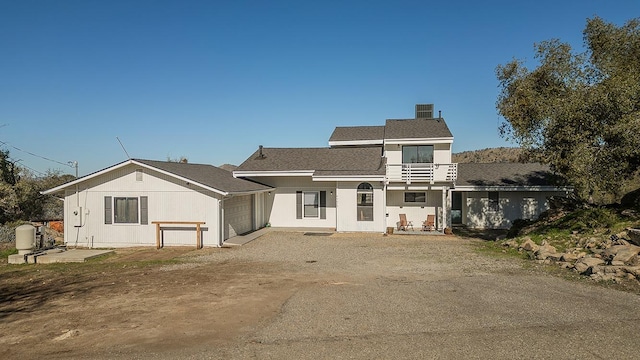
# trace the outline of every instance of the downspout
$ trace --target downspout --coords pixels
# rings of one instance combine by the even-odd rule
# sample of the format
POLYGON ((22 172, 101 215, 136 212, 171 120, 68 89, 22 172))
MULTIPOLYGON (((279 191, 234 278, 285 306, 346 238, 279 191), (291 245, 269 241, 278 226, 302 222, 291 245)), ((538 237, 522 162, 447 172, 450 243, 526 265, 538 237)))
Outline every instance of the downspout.
POLYGON ((447 195, 448 191, 448 187, 443 186, 442 193, 442 208, 443 212, 442 221, 442 230, 444 233, 444 230, 447 226, 447 222, 449 217, 449 213, 450 213, 448 206, 448 200, 447 195))
POLYGON ((387 228, 388 215, 387 211, 387 183, 386 178, 383 182, 383 208, 384 212, 383 230, 383 234, 386 234, 387 228))
POLYGON ((224 238, 225 229, 224 202, 224 197, 221 198, 223 199, 219 199, 219 236, 218 245, 220 248, 223 244, 225 239, 224 238))
POLYGON ((452 213, 452 188, 448 186, 447 193, 447 215, 446 220, 447 218, 447 224, 451 227, 449 228, 453 229, 452 218, 451 211, 452 213))

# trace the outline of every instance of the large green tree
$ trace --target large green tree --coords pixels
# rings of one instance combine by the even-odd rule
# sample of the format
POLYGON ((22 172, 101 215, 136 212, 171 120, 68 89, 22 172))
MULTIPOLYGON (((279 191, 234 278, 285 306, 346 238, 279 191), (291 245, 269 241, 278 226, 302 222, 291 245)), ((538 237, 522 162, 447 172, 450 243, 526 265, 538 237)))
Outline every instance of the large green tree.
POLYGON ((570 45, 555 39, 535 44, 535 57, 538 62, 536 69, 529 70, 522 61, 517 59, 496 68, 500 91, 497 102, 497 110, 504 120, 500 127, 502 136, 519 144, 537 160, 551 165, 553 169, 564 175, 575 187, 578 195, 587 200, 602 198, 603 194, 618 197, 632 178, 637 174, 640 163, 640 19, 632 19, 622 26, 616 26, 597 17, 587 20, 584 32, 584 52, 574 52, 570 45))

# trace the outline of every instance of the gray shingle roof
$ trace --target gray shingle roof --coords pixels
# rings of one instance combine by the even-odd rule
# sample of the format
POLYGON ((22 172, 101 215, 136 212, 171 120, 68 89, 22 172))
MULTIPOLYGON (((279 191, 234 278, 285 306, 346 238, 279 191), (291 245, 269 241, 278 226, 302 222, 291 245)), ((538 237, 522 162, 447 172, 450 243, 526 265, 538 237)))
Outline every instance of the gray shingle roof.
POLYGON ((260 157, 260 149, 254 153, 235 170, 238 171, 314 171, 318 174, 329 175, 336 175, 340 174, 349 175, 385 175, 385 168, 382 153, 382 147, 378 146, 366 147, 324 148, 263 148, 262 152, 265 157, 260 157))
POLYGON ((557 185, 554 181, 554 176, 548 166, 537 163, 460 163, 458 166, 457 186, 548 186, 557 185))
POLYGON ((336 127, 329 140, 330 142, 339 141, 353 141, 374 140, 378 140, 382 141, 384 137, 385 127, 383 126, 357 126, 353 127, 336 127))
POLYGON ((439 118, 437 119, 392 119, 386 120, 384 139, 400 139, 423 138, 452 138, 453 136, 445 122, 444 119, 439 118))
POLYGON ((193 181, 194 182, 228 193, 238 193, 260 191, 272 189, 271 187, 253 182, 249 180, 234 178, 232 172, 210 165, 160 161, 137 159, 132 160, 170 173, 193 181))

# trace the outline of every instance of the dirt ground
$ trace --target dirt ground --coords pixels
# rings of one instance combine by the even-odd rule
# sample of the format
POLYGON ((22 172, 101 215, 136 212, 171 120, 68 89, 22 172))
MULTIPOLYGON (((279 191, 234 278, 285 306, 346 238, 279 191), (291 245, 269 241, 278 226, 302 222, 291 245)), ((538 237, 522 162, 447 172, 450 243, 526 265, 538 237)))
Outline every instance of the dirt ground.
POLYGON ((67 358, 88 356, 102 353, 107 354, 115 348, 122 352, 129 348, 134 352, 157 351, 207 342, 213 344, 223 344, 241 335, 246 327, 274 315, 280 306, 304 280, 299 278, 282 278, 270 264, 232 262, 192 263, 193 257, 230 250, 218 249, 167 248, 159 250, 143 248, 117 250, 115 254, 81 264, 19 265, 1 265, 0 278, 0 359, 33 358, 41 356, 67 358))
MULTIPOLYGON (((449 339, 456 332, 444 327, 454 324, 434 318, 467 311, 465 327, 501 319, 494 328, 504 327, 503 308, 513 309, 530 297, 531 289, 520 290, 520 286, 534 281, 527 274, 512 280, 511 273, 523 275, 519 260, 489 258, 474 251, 469 245, 471 240, 452 237, 436 238, 397 236, 367 238, 361 235, 305 236, 301 234, 270 233, 242 247, 196 249, 188 248, 166 248, 159 250, 147 248, 121 249, 112 254, 80 264, 14 265, 0 264, 0 359, 50 358, 147 358, 148 354, 168 354, 165 358, 217 358, 223 355, 234 358, 278 358, 293 356, 290 352, 266 357, 265 347, 274 346, 277 351, 294 351, 299 343, 302 358, 310 345, 322 350, 341 333, 353 346, 353 334, 364 333, 358 339, 367 350, 386 341, 373 338, 390 330, 392 336, 431 336, 420 331, 394 330, 391 325, 397 320, 400 328, 417 319, 441 324, 449 339), (441 313, 425 312, 437 304, 457 306, 441 313), (506 292, 513 303, 492 307, 506 300, 494 299, 506 292), (466 302, 484 306, 478 315, 466 302), (201 356, 197 357, 185 349, 199 349, 201 356)), ((563 306, 572 302, 557 295, 575 291, 562 280, 546 280, 552 285, 533 283, 534 288, 547 288, 556 292, 549 300, 549 308, 559 308, 555 314, 526 314, 513 322, 544 321, 524 328, 539 330, 574 310, 563 306)), ((623 309, 612 308, 612 314, 627 312, 626 305, 636 307, 620 294, 623 309)), ((596 306, 603 293, 596 293, 593 301, 581 306, 596 306)), ((628 331, 638 333, 635 322, 628 331)), ((486 334, 486 330, 478 328, 478 334, 486 334)), ((368 358, 362 352, 357 358, 368 358)), ((581 299, 593 298, 582 294, 581 299)))

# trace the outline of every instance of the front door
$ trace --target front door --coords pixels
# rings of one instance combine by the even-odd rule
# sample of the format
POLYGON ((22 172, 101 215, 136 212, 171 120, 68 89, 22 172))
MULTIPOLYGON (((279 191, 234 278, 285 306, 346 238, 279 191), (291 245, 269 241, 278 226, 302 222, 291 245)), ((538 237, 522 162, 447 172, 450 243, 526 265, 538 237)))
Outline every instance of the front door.
POLYGON ((452 192, 452 203, 451 216, 452 224, 462 224, 462 193, 460 192, 454 192, 456 191, 452 192))

